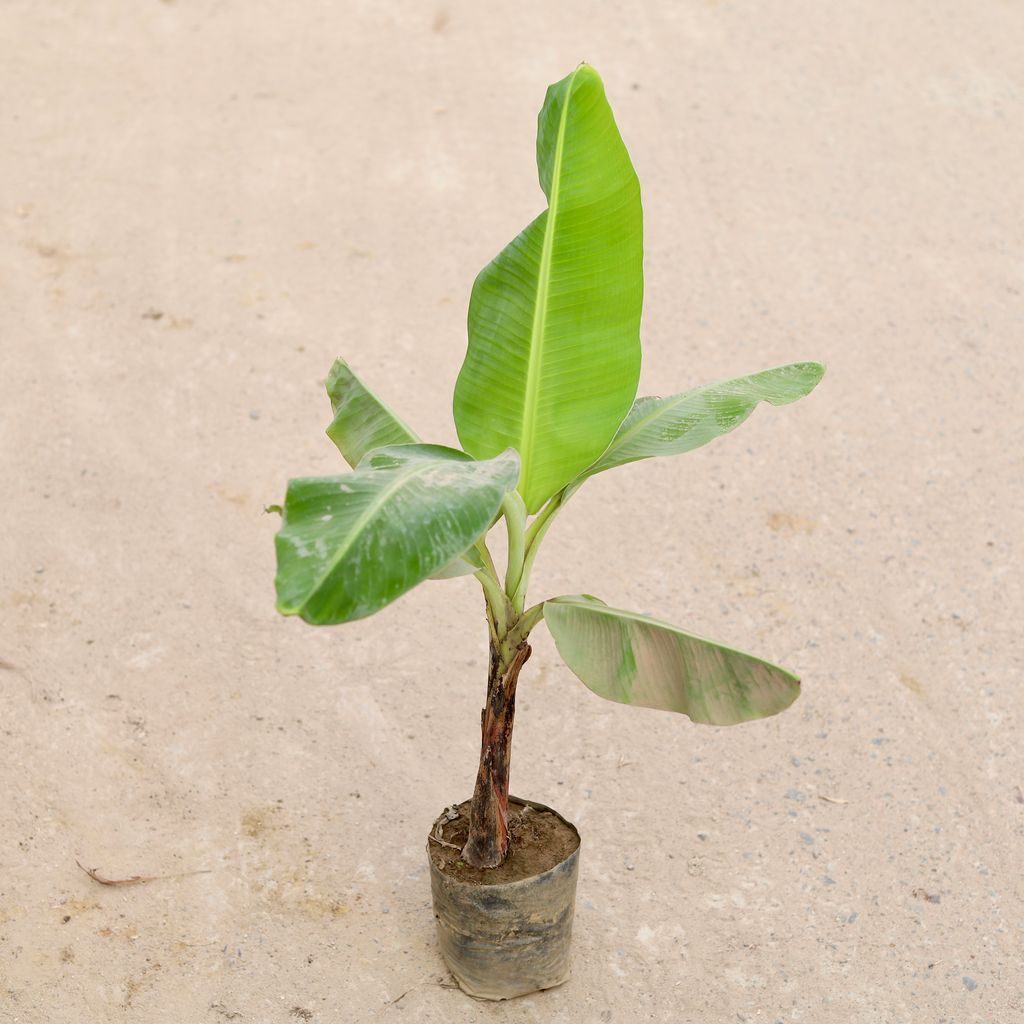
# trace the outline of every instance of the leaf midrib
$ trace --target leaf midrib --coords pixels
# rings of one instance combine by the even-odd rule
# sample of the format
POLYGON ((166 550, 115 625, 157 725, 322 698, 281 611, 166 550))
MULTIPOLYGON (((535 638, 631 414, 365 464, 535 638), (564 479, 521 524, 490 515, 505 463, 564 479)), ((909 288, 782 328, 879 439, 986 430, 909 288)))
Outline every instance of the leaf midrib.
POLYGON ((320 589, 350 550, 366 524, 399 489, 413 478, 424 473, 433 468, 431 463, 413 465, 398 473, 395 481, 384 489, 360 514, 350 529, 348 539, 333 557, 326 571, 319 577, 306 598, 295 611, 302 611, 310 600, 320 589))
POLYGON ((608 457, 624 447, 628 439, 635 435, 641 429, 658 418, 665 412, 681 404, 697 392, 713 385, 708 385, 695 388, 668 399, 654 399, 658 403, 653 411, 641 417, 623 433, 615 437, 609 447, 594 466, 600 465, 605 462, 608 457))
MULTIPOLYGON (((736 380, 748 380, 757 374, 751 374, 744 378, 736 378, 726 381, 697 386, 679 394, 668 398, 655 398, 656 405, 652 411, 642 416, 622 434, 615 437, 606 451, 594 465, 595 469, 605 464, 609 456, 622 449, 630 438, 653 421, 697 395, 727 383, 732 383, 736 380)), ((754 406, 764 402, 775 405, 771 398, 761 396, 755 398, 754 406)), ((786 364, 760 373, 770 373, 777 369, 785 369, 793 364, 786 364)), ((634 461, 651 456, 638 456, 634 461)), ((680 437, 690 432, 686 431, 680 437)))
POLYGON ((561 181, 561 168, 567 119, 575 79, 580 69, 573 71, 567 86, 560 116, 551 181, 551 193, 548 198, 548 212, 538 274, 538 287, 530 343, 530 359, 524 391, 520 453, 524 466, 532 466, 532 449, 534 441, 536 411, 540 386, 540 369, 543 357, 550 272, 561 181))

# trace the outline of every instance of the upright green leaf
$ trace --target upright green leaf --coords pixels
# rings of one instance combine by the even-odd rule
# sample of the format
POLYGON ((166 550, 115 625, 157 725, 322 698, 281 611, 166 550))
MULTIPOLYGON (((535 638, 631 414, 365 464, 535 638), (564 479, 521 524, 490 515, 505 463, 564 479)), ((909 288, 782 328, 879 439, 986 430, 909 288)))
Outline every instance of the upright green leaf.
POLYGON ((787 708, 800 694, 799 680, 787 671, 762 660, 641 615, 614 609, 585 596, 561 597, 544 603, 544 616, 559 652, 569 667, 593 692, 612 701, 683 713, 699 724, 729 725, 770 716, 787 708))
POLYGON ((475 280, 469 310, 469 348, 455 390, 454 414, 462 446, 479 459, 513 446, 523 458, 519 489, 531 513, 596 459, 607 446, 634 399, 640 366, 639 326, 642 302, 642 215, 639 184, 596 71, 585 64, 549 89, 538 120, 537 157, 540 180, 549 207, 492 261, 475 280))
POLYGON ((277 535, 277 609, 285 615, 297 614, 312 624, 342 623, 370 615, 451 562, 489 528, 505 495, 515 488, 519 466, 518 454, 510 450, 488 461, 475 461, 463 453, 442 446, 408 445, 382 448, 371 452, 353 473, 341 476, 293 479, 288 485, 281 528, 277 535))
POLYGON ((604 454, 574 482, 573 490, 589 476, 629 462, 661 455, 681 454, 699 447, 732 430, 743 422, 762 400, 776 406, 788 404, 808 394, 822 378, 825 368, 816 362, 801 362, 767 370, 744 377, 702 386, 666 398, 646 397, 638 398, 604 454))
POLYGON ((325 431, 353 469, 368 452, 381 446, 417 443, 420 439, 370 391, 352 371, 344 360, 340 358, 335 361, 327 380, 326 385, 335 418, 325 431))

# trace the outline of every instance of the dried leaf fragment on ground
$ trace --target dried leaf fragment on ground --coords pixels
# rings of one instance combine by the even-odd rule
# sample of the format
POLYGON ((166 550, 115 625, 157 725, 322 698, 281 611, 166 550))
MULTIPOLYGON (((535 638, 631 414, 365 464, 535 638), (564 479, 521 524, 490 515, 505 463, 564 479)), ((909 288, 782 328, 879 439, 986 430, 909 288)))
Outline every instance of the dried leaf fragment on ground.
POLYGON ((202 869, 193 871, 170 874, 148 876, 138 875, 120 879, 110 879, 99 874, 96 868, 87 868, 76 859, 76 865, 93 880, 102 885, 112 887, 119 887, 137 885, 159 880, 184 877, 201 874, 210 873, 210 869, 202 869))

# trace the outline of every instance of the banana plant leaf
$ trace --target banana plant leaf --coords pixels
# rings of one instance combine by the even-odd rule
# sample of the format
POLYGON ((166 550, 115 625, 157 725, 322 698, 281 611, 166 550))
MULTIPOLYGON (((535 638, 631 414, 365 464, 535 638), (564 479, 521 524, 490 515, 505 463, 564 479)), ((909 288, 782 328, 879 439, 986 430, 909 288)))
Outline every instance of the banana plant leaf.
POLYGON ((730 725, 771 716, 787 708, 800 694, 799 680, 788 671, 752 656, 644 616, 612 608, 595 599, 581 595, 554 599, 544 603, 544 618, 566 665, 596 694, 616 702, 683 713, 698 724, 730 725))
POLYGON ((623 464, 656 456, 681 454, 704 445, 739 426, 763 400, 774 406, 785 405, 806 396, 822 378, 825 368, 817 362, 800 362, 767 370, 747 376, 702 386, 668 397, 644 397, 637 399, 605 453, 570 486, 573 491, 588 477, 623 464))
POLYGON ((634 400, 640 367, 639 327, 642 302, 642 214, 639 184, 596 71, 583 65, 549 89, 538 120, 537 154, 540 182, 549 206, 477 276, 470 299, 468 352, 455 389, 454 414, 461 445, 476 458, 491 457, 513 446, 523 459, 519 488, 530 514, 596 460, 607 446, 634 400))
MULTIPOLYGON (((420 439, 374 394, 362 382, 343 359, 337 358, 326 381, 326 390, 331 401, 334 418, 325 431, 351 467, 355 468, 367 454, 382 446, 419 443, 420 439)), ((483 566, 480 555, 471 548, 429 577, 438 580, 458 577, 474 573, 483 566)))
POLYGON ((298 615, 312 624, 342 623, 370 615, 453 561, 488 529, 505 495, 515 488, 519 469, 518 455, 510 450, 488 461, 476 461, 452 448, 419 444, 378 448, 365 457, 353 474, 290 480, 285 500, 281 528, 277 535, 277 608, 283 615, 298 615))
POLYGON ((383 446, 418 443, 420 439, 365 386, 343 359, 339 358, 335 362, 327 378, 326 387, 335 417, 325 431, 351 467, 355 468, 369 451, 383 446))
POLYGON ((457 578, 472 574, 483 568, 483 560, 475 548, 470 547, 459 556, 430 575, 429 579, 438 581, 443 580, 457 578))

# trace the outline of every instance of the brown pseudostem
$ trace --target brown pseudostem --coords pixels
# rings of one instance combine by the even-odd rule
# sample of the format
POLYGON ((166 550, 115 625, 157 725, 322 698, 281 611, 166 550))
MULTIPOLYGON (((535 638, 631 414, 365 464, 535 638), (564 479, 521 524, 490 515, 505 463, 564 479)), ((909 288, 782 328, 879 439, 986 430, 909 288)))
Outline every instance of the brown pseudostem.
POLYGON ((480 762, 470 809, 469 835, 461 856, 466 862, 476 868, 491 868, 502 864, 509 847, 508 810, 509 768, 517 682, 521 669, 531 655, 531 647, 523 639, 507 664, 498 645, 492 640, 490 647, 487 702, 481 713, 482 738, 480 762))

